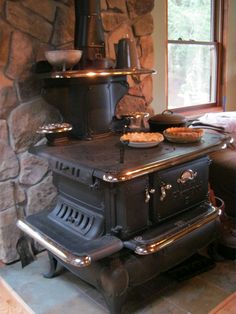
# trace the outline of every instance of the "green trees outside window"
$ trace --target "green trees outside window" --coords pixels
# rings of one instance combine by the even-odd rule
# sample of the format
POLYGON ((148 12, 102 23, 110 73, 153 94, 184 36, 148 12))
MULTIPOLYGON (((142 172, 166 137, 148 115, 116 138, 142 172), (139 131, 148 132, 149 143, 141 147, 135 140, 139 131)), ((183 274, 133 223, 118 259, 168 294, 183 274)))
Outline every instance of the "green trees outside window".
POLYGON ((168 109, 207 104, 216 103, 217 62, 217 43, 215 40, 215 0, 168 0, 168 109))

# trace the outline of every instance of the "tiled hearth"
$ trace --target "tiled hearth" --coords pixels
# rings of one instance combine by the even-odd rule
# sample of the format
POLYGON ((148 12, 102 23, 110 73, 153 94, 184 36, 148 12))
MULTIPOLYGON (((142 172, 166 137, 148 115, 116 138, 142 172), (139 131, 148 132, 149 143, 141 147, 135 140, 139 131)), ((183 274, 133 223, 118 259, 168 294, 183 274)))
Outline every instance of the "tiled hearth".
MULTIPOLYGON (((144 285, 137 288, 130 293, 124 313, 128 314, 135 313, 143 314, 166 313, 181 314, 206 314, 215 307, 236 290, 236 261, 223 261, 217 263, 216 267, 207 272, 201 274, 183 282, 177 282, 164 275, 152 280, 144 285)), ((69 272, 64 272, 62 275, 52 279, 45 279, 42 275, 47 269, 48 265, 47 254, 41 253, 35 262, 22 269, 20 263, 16 263, 9 266, 0 267, 0 275, 34 312, 38 314, 75 314, 79 313, 96 314, 108 313, 105 303, 99 293, 92 287, 82 281, 69 272)))

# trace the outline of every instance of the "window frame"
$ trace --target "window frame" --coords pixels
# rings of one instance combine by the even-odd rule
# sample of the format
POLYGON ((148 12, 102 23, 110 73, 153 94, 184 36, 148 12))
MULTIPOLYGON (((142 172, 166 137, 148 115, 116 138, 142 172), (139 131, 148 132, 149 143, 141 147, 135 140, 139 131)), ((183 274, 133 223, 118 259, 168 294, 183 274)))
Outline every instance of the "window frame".
POLYGON ((166 102, 167 109, 169 109, 168 98, 169 92, 168 73, 168 45, 170 44, 195 45, 193 44, 200 45, 214 45, 216 53, 216 65, 215 72, 216 70, 215 102, 208 103, 204 104, 205 103, 189 106, 185 106, 177 108, 171 108, 172 111, 179 112, 188 112, 195 111, 203 109, 204 110, 209 108, 218 109, 222 108, 223 104, 222 95, 222 83, 221 85, 222 77, 222 66, 223 60, 222 56, 223 36, 223 20, 224 14, 223 10, 224 6, 224 0, 212 0, 212 6, 213 10, 212 19, 212 31, 211 38, 212 36, 212 41, 184 40, 180 39, 176 40, 170 39, 169 41, 168 35, 169 37, 168 30, 168 0, 166 0, 167 16, 167 48, 166 46, 167 52, 167 74, 166 72, 167 77, 166 81, 167 87, 166 99, 167 103, 166 102))

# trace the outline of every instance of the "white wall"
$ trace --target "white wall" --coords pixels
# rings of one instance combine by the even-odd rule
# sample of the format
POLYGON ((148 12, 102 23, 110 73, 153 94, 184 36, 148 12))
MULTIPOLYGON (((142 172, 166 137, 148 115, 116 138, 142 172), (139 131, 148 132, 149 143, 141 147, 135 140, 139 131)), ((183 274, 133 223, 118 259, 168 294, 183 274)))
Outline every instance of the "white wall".
POLYGON ((166 109, 166 86, 165 82, 166 64, 166 34, 167 30, 166 15, 166 0, 155 0, 155 4, 153 12, 154 24, 153 43, 154 41, 154 52, 155 60, 154 67, 157 71, 157 74, 153 75, 154 89, 153 93, 154 99, 152 105, 156 113, 160 113, 166 109))
POLYGON ((226 54, 226 78, 225 95, 224 95, 226 99, 226 109, 227 111, 231 111, 236 110, 236 0, 229 0, 228 21, 227 29, 228 29, 226 41, 227 41, 226 54))

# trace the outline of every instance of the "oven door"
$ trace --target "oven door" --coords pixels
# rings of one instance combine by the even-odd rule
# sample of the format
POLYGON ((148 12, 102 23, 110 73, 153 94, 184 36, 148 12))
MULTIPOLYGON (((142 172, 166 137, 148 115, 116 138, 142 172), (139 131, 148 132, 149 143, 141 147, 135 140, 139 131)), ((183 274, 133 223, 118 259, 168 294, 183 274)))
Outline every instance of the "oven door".
POLYGON ((152 222, 157 223, 183 212, 193 207, 207 199, 208 195, 208 172, 210 160, 206 156, 195 160, 157 172, 150 176, 150 185, 155 192, 150 201, 150 217, 152 222))

